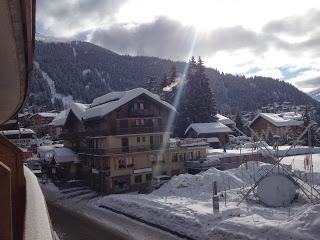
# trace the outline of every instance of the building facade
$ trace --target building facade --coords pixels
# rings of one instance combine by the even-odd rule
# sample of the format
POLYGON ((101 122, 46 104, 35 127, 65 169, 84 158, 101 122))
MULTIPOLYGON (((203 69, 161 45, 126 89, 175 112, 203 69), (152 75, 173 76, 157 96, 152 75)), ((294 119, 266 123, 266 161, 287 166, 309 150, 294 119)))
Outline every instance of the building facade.
POLYGON ((249 125, 256 134, 261 138, 269 141, 269 145, 273 140, 269 139, 276 135, 280 137, 279 143, 282 144, 288 143, 299 136, 303 130, 303 123, 301 114, 285 113, 281 114, 265 113, 261 113, 257 115, 249 125))
POLYGON ((30 117, 30 128, 31 128, 35 131, 38 136, 43 136, 47 134, 49 134, 50 131, 52 131, 50 127, 49 128, 49 123, 51 123, 54 118, 58 115, 57 113, 49 112, 42 112, 34 114, 30 117))
POLYGON ((184 159, 194 159, 206 156, 207 142, 189 145, 180 141, 170 141, 171 127, 166 124, 171 112, 175 111, 174 107, 163 101, 156 95, 142 88, 122 92, 114 92, 95 99, 92 104, 77 116, 76 111, 70 111, 67 117, 63 132, 66 146, 71 148, 78 153, 82 164, 82 177, 95 189, 103 193, 116 193, 147 188, 150 184, 153 176, 162 175, 172 176, 185 172, 184 165, 184 159))
POLYGON ((232 134, 233 132, 230 128, 220 122, 212 122, 210 123, 193 123, 189 125, 185 132, 185 136, 191 138, 205 138, 210 145, 211 147, 216 148, 222 147, 229 143, 229 134, 232 134))

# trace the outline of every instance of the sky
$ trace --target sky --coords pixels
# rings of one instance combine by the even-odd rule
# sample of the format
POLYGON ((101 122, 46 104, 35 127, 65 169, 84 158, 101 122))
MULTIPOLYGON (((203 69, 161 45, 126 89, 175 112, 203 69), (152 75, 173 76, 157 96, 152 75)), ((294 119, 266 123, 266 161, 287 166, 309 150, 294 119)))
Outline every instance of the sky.
POLYGON ((187 61, 188 56, 193 55, 202 57, 206 66, 218 69, 219 71, 251 77, 255 75, 271 77, 289 82, 301 90, 308 92, 320 87, 320 0, 189 0, 54 0, 42 0, 37 2, 36 25, 38 33, 48 36, 59 38, 89 41, 121 54, 152 56, 175 60, 187 61))

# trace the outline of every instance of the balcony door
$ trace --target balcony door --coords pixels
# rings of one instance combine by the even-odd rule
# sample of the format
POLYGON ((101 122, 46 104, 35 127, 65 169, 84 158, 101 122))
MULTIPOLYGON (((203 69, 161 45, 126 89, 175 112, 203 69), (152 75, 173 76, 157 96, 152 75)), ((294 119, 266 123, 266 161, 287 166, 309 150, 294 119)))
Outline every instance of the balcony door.
POLYGON ((128 138, 126 137, 122 137, 122 152, 128 152, 129 150, 129 145, 128 138))

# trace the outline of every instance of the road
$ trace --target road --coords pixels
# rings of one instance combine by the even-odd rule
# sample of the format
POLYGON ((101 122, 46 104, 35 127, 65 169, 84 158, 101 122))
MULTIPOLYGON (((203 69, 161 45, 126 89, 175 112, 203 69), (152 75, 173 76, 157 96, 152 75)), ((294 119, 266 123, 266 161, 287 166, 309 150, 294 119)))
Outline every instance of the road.
POLYGON ((48 202, 47 203, 48 209, 52 223, 54 229, 61 240, 122 240, 124 239, 116 235, 116 233, 111 232, 104 227, 94 222, 89 219, 78 214, 63 208, 61 208, 48 202))

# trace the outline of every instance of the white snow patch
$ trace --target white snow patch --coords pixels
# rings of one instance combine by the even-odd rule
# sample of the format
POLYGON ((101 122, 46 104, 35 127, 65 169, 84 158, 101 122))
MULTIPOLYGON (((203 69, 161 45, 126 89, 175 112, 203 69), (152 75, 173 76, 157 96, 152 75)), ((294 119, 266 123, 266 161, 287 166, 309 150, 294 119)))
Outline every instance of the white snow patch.
POLYGON ((89 108, 88 108, 84 114, 84 119, 88 119, 100 116, 104 116, 109 113, 121 106, 125 104, 139 96, 144 94, 158 102, 171 110, 176 111, 174 107, 170 104, 164 101, 162 101, 158 95, 152 93, 145 89, 141 88, 136 88, 131 90, 120 92, 112 92, 94 99, 92 103, 89 108))
POLYGON ((253 202, 245 202, 237 206, 242 195, 240 193, 241 186, 248 186, 261 177, 273 165, 253 162, 249 162, 237 168, 225 171, 220 171, 214 168, 209 169, 205 172, 196 175, 184 174, 177 176, 157 190, 150 194, 141 194, 135 195, 129 194, 109 195, 97 201, 96 206, 105 205, 154 223, 159 224, 197 239, 265 239, 273 240, 282 239, 286 240, 293 239, 317 239, 320 232, 319 228, 320 220, 320 205, 314 206, 306 203, 302 198, 294 203, 291 207, 285 208, 269 208, 253 202), (212 181, 217 181, 219 190, 220 202, 220 213, 213 213, 212 206, 212 181), (225 188, 226 190, 226 206, 224 200, 225 188))
POLYGON ((76 50, 73 46, 72 50, 73 48, 73 56, 76 57, 78 56, 76 55, 78 55, 76 50))
POLYGON ((74 102, 73 97, 70 95, 68 95, 66 96, 56 92, 55 84, 54 82, 47 73, 43 71, 40 67, 39 63, 35 61, 34 60, 34 64, 36 68, 40 71, 43 77, 47 82, 49 86, 51 94, 51 102, 54 103, 55 98, 60 99, 62 100, 64 107, 64 108, 68 108, 71 103, 74 102))
POLYGON ((82 71, 82 73, 83 77, 84 77, 91 72, 91 69, 86 69, 82 71))
POLYGON ((26 181, 26 211, 25 216, 24 239, 27 240, 52 240, 51 223, 50 225, 49 217, 46 206, 45 200, 36 177, 31 171, 31 170, 24 166, 24 174, 26 181))

